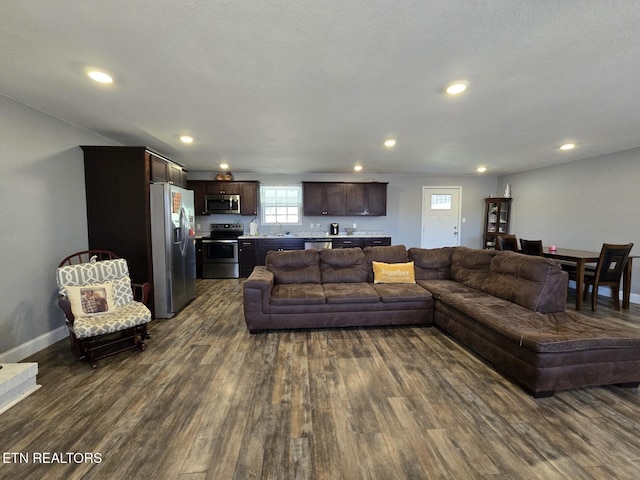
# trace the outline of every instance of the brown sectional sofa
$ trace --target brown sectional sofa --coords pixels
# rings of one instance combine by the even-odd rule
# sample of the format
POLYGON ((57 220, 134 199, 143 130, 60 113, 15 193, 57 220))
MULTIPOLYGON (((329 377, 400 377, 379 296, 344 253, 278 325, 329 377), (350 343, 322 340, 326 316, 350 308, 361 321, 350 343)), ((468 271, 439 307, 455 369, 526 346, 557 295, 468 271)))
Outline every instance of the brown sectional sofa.
POLYGON ((461 247, 449 247, 434 249, 407 248, 399 246, 386 247, 269 252, 265 267, 257 267, 244 284, 245 319, 250 332, 278 329, 398 325, 435 325, 480 355, 536 397, 552 395, 554 391, 584 386, 613 384, 636 388, 640 382, 640 330, 616 326, 566 310, 567 274, 552 260, 505 251, 477 250, 461 247), (373 284, 372 261, 391 263, 414 262, 416 283, 373 284))

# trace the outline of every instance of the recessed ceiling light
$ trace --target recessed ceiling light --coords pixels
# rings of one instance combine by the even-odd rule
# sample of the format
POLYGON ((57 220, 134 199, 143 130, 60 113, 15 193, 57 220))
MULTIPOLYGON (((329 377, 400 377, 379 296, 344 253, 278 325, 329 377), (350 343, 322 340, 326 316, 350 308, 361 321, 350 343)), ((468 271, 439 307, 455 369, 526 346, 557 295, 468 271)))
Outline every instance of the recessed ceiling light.
POLYGON ((389 148, 391 148, 395 146, 396 144, 396 140, 391 138, 386 140, 385 139, 384 145, 389 148))
POLYGON ((218 166, 223 170, 227 170, 229 167, 230 166, 226 163, 222 163, 218 166))
POLYGON ((358 172, 362 170, 363 169, 362 165, 355 165, 354 168, 354 170, 358 172))
POLYGON ((108 84, 113 82, 113 78, 108 74, 104 72, 95 70, 88 72, 88 76, 95 81, 101 83, 108 84))
POLYGON ((481 166, 482 167, 478 167, 476 171, 479 173, 483 173, 487 171, 487 167, 481 166))
POLYGON ((188 135, 182 135, 181 134, 180 139, 183 143, 189 144, 193 142, 194 140, 194 138, 192 136, 188 135))
POLYGON ((456 95, 460 94, 466 90, 468 86, 466 82, 465 82, 458 81, 451 84, 446 88, 446 92, 451 95, 456 95))
POLYGON ((575 144, 573 143, 568 143, 560 146, 560 149, 563 150, 571 150, 575 148, 575 144))

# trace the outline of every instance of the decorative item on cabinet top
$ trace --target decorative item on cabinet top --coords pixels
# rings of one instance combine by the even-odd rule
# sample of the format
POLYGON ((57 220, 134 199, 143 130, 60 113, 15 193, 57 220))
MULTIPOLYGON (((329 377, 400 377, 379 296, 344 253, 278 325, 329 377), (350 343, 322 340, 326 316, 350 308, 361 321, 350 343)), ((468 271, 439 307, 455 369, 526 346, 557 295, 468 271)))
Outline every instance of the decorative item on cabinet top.
POLYGON ((224 173, 218 172, 215 177, 215 181, 233 181, 233 173, 229 172, 224 173))

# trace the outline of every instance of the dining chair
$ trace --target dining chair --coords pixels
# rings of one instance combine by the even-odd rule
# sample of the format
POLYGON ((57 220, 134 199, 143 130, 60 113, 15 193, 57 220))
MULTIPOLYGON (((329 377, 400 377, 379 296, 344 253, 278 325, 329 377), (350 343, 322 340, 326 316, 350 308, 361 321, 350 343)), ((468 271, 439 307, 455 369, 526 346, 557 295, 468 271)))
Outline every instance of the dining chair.
POLYGON ((531 240, 519 239, 521 249, 521 253, 529 255, 539 256, 543 256, 543 246, 541 240, 531 240))
POLYGON ((598 288, 601 286, 610 286, 615 310, 620 311, 620 301, 619 297, 620 285, 624 269, 634 243, 624 244, 609 244, 605 243, 602 247, 595 271, 586 270, 584 278, 585 287, 584 292, 584 299, 586 299, 591 285, 593 287, 592 296, 592 311, 597 311, 597 304, 598 288))
POLYGON ((501 236, 503 235, 497 237, 496 246, 496 250, 508 250, 518 252, 517 242, 517 238, 511 235, 507 236, 501 236))

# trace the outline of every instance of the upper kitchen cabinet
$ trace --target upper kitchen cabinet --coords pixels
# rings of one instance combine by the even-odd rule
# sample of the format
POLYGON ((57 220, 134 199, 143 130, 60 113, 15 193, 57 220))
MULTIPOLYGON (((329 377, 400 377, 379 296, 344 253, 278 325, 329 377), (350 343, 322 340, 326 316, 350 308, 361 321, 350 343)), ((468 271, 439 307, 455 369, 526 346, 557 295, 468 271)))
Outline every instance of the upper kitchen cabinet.
POLYGON ((304 216, 324 215, 341 216, 386 216, 387 183, 371 182, 303 182, 303 192, 304 216))
POLYGON ((258 211, 258 181, 218 181, 196 180, 189 180, 186 187, 194 191, 194 199, 197 215, 205 215, 206 205, 205 199, 206 195, 213 195, 217 194, 228 195, 240 195, 240 207, 241 215, 257 215, 258 211))
POLYGON ((351 216, 386 216, 387 183, 370 182, 368 183, 350 183, 346 184, 346 215, 351 216))
POLYGON ((174 162, 168 160, 152 152, 148 152, 150 165, 151 182, 168 182, 184 188, 186 188, 187 182, 187 171, 180 165, 174 162))
POLYGON ((346 186, 344 183, 332 182, 303 182, 303 208, 305 216, 317 216, 321 215, 342 216, 346 215, 346 186))

